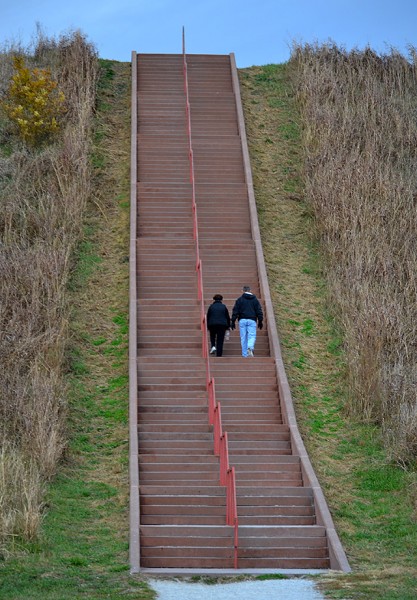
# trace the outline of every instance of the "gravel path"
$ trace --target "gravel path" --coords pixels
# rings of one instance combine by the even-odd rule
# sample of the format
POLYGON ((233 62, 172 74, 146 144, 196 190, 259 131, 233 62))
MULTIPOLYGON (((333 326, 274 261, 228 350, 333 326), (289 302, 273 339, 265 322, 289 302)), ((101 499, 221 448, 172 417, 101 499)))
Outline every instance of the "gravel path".
POLYGON ((311 580, 301 579, 270 580, 260 581, 250 581, 215 584, 211 585, 200 583, 190 583, 183 581, 153 579, 148 582, 157 593, 158 600, 232 600, 236 599, 245 600, 272 600, 276 599, 295 600, 324 600, 324 596, 316 589, 315 585, 311 580))

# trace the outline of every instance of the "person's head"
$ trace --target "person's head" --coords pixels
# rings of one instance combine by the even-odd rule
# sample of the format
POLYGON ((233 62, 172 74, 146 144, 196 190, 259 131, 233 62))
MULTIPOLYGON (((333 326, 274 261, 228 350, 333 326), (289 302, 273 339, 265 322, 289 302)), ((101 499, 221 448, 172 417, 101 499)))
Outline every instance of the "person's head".
POLYGON ((220 294, 216 294, 213 296, 213 300, 217 302, 221 302, 223 300, 223 296, 220 294))
POLYGON ((250 286, 246 285, 244 285, 243 288, 242 287, 244 293, 246 292, 250 292, 251 290, 250 286))

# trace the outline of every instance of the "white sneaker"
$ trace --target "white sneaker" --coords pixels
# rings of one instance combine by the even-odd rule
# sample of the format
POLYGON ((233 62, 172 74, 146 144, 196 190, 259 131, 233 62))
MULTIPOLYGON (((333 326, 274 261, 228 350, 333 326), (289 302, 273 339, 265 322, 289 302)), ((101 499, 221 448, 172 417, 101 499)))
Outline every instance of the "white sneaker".
POLYGON ((252 349, 250 348, 249 347, 247 353, 248 357, 254 357, 254 353, 252 349))
POLYGON ((217 347, 213 346, 210 351, 210 353, 211 355, 216 353, 216 348, 217 347))

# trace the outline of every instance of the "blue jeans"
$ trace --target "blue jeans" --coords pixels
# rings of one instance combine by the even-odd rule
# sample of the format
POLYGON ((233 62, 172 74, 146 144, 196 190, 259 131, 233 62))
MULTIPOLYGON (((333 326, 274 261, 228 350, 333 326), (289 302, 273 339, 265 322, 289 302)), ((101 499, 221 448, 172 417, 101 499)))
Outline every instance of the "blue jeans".
POLYGON ((254 350, 256 339, 256 331, 257 325, 255 321, 251 319, 239 319, 239 329, 241 342, 242 352, 242 357, 247 357, 247 352, 248 348, 254 350))

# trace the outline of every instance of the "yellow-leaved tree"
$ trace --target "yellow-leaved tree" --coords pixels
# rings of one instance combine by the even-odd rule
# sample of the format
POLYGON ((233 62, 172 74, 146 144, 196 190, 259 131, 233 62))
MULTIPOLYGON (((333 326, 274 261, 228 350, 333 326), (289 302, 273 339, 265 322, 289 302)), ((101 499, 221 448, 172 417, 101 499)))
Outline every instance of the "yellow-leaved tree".
POLYGON ((15 71, 4 99, 2 105, 5 112, 16 128, 19 136, 28 146, 36 147, 59 131, 59 120, 64 111, 65 99, 63 92, 59 90, 57 82, 52 79, 50 71, 46 69, 29 69, 25 64, 23 57, 19 56, 14 58, 13 64, 15 71))

